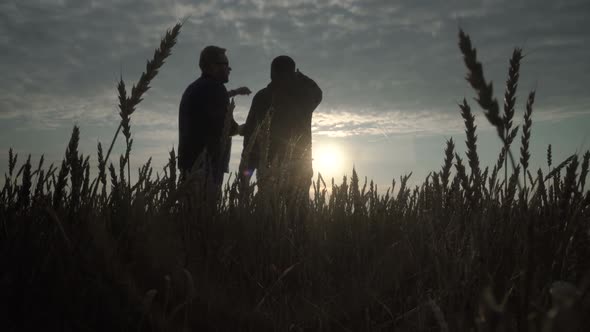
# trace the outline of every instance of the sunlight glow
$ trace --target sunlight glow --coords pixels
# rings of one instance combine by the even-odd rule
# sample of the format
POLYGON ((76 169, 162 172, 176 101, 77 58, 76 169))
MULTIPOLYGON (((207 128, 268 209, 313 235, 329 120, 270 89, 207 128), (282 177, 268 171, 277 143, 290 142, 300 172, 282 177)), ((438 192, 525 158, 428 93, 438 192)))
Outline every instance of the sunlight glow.
POLYGON ((345 172, 345 160, 346 160, 344 151, 337 145, 332 144, 328 145, 322 145, 314 146, 313 151, 313 165, 314 175, 315 177, 319 171, 325 179, 333 177, 340 177, 345 172))

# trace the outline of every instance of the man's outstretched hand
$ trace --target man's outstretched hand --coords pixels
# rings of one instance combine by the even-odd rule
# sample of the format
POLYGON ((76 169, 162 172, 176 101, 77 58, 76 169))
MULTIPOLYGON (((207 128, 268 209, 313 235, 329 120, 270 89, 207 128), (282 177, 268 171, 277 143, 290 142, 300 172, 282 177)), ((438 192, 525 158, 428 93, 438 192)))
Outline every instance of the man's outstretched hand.
POLYGON ((239 87, 239 88, 232 90, 231 89, 228 93, 230 98, 239 95, 247 95, 251 94, 251 90, 247 87, 239 87))

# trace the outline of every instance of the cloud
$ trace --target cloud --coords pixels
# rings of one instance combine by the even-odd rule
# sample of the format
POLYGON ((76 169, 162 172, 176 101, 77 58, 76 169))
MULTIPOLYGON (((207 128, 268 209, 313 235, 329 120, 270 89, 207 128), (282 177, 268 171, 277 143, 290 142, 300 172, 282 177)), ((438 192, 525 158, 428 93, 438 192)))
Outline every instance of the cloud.
MULTIPOLYGON (((326 112, 320 112, 316 111, 313 117, 312 131, 314 136, 339 138, 355 136, 374 136, 387 138, 391 136, 409 135, 414 137, 427 136, 462 134, 465 129, 463 121, 457 108, 456 113, 433 110, 413 111, 377 111, 373 110, 353 111, 334 110, 326 112)), ((578 117, 585 117, 590 115, 590 100, 585 107, 581 105, 573 107, 554 108, 534 107, 532 118, 534 123, 545 122, 555 122, 578 117)), ((476 120, 477 130, 492 131, 494 130, 479 109, 474 104, 472 110, 476 120)), ((514 119, 515 125, 521 125, 522 119, 518 118, 521 114, 517 113, 514 119)))
MULTIPOLYGON (((544 94, 556 110, 566 107, 584 95, 589 82, 584 72, 589 71, 590 34, 583 20, 588 18, 590 5, 583 1, 455 1, 451 2, 362 0, 330 1, 277 1, 243 0, 233 2, 176 0, 165 2, 155 0, 99 1, 22 0, 0 3, 0 47, 6 51, 0 54, 0 118, 6 119, 22 117, 52 126, 77 120, 96 122, 112 120, 116 112, 115 82, 122 73, 129 88, 139 76, 163 33, 179 19, 187 18, 177 45, 140 107, 148 110, 133 119, 139 127, 146 121, 163 125, 172 122, 181 93, 188 83, 197 76, 196 59, 199 50, 206 44, 218 44, 226 47, 234 68, 231 84, 244 84, 255 90, 267 85, 269 61, 278 54, 292 54, 300 69, 318 82, 324 91, 323 110, 345 109, 352 114, 368 109, 389 119, 421 122, 414 126, 386 126, 388 133, 407 130, 428 131, 426 117, 414 116, 430 109, 433 114, 446 113, 454 119, 456 99, 473 96, 463 78, 465 72, 456 43, 457 26, 461 26, 471 34, 488 78, 494 80, 497 94, 501 94, 509 57, 514 45, 525 45, 520 88, 529 89, 539 84, 539 95, 544 94), (161 119, 153 115, 166 109, 161 119)), ((249 99, 243 98, 239 101, 248 104, 249 99)))
POLYGON ((30 127, 36 129, 49 129, 77 123, 89 123, 100 124, 112 119, 117 114, 112 94, 97 94, 85 97, 75 96, 64 96, 58 99, 54 95, 45 93, 32 95, 28 93, 20 95, 9 95, 0 100, 0 108, 6 110, 0 114, 0 119, 19 119, 23 121, 23 126, 30 127))
POLYGON ((438 113, 430 111, 424 111, 415 113, 398 111, 388 112, 361 112, 338 111, 327 113, 318 113, 314 114, 313 123, 313 133, 320 136, 335 137, 360 136, 376 136, 403 135, 407 134, 418 135, 453 132, 461 130, 461 123, 454 117, 447 113, 438 113))

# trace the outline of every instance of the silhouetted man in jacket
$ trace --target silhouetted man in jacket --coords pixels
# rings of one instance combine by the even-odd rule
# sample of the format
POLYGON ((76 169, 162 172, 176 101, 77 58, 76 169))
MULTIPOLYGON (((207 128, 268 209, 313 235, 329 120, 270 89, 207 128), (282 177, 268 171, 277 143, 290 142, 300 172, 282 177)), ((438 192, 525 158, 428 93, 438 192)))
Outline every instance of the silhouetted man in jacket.
POLYGON ((216 46, 207 46, 201 52, 199 62, 201 76, 187 87, 181 99, 179 110, 179 131, 178 164, 184 176, 194 168, 203 169, 220 192, 224 174, 228 169, 231 145, 231 136, 238 134, 238 126, 233 117, 233 99, 230 104, 230 98, 236 95, 243 95, 250 94, 250 90, 244 87, 228 92, 224 84, 228 82, 231 69, 224 49, 216 46), (203 165, 193 165, 199 156, 206 151, 203 165), (227 122, 228 128, 223 129, 227 122))
POLYGON ((313 176, 311 152, 311 127, 312 113, 322 100, 322 91, 314 81, 297 70, 294 60, 286 55, 275 57, 271 64, 271 82, 254 96, 246 122, 241 129, 244 139, 244 148, 240 168, 242 175, 249 177, 256 168, 259 188, 264 190, 265 175, 268 171, 268 167, 277 166, 284 167, 287 171, 286 176, 290 179, 273 179, 287 181, 287 190, 300 189, 307 194, 313 176), (270 115, 270 125, 268 133, 264 133, 256 129, 270 115), (269 134, 267 142, 265 142, 264 134, 269 134))

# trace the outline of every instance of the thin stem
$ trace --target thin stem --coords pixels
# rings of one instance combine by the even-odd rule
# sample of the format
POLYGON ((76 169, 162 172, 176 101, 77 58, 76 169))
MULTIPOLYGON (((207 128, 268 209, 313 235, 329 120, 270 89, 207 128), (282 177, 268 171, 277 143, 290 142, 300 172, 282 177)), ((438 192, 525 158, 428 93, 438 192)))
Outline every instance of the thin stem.
MULTIPOLYGON (((508 189, 508 180, 507 176, 508 162, 508 158, 505 158, 504 163, 504 167, 505 179, 504 184, 505 182, 505 190, 504 192, 506 193, 508 189)), ((513 158, 509 147, 505 142, 505 148, 509 155, 511 159, 513 165, 513 169, 515 168, 513 158)))
MULTIPOLYGON (((108 160, 109 157, 114 145, 120 131, 122 127, 122 121, 121 121, 114 136, 107 153, 105 157, 103 163, 104 161, 105 165, 107 164, 108 160)), ((99 181, 97 181, 93 189, 92 196, 94 197, 96 194, 96 189, 97 191, 99 181)), ((101 174, 99 174, 99 178, 102 176, 104 176, 103 172, 101 170, 101 174)))
POLYGON ((118 127, 113 139, 105 157, 105 163, 107 163, 111 152, 113 148, 115 142, 122 127, 122 125, 123 121, 122 120, 118 127))
POLYGON ((128 182, 128 191, 131 196, 131 190, 130 171, 130 142, 128 137, 126 137, 126 143, 127 147, 126 156, 127 168, 128 174, 127 178, 128 182))

